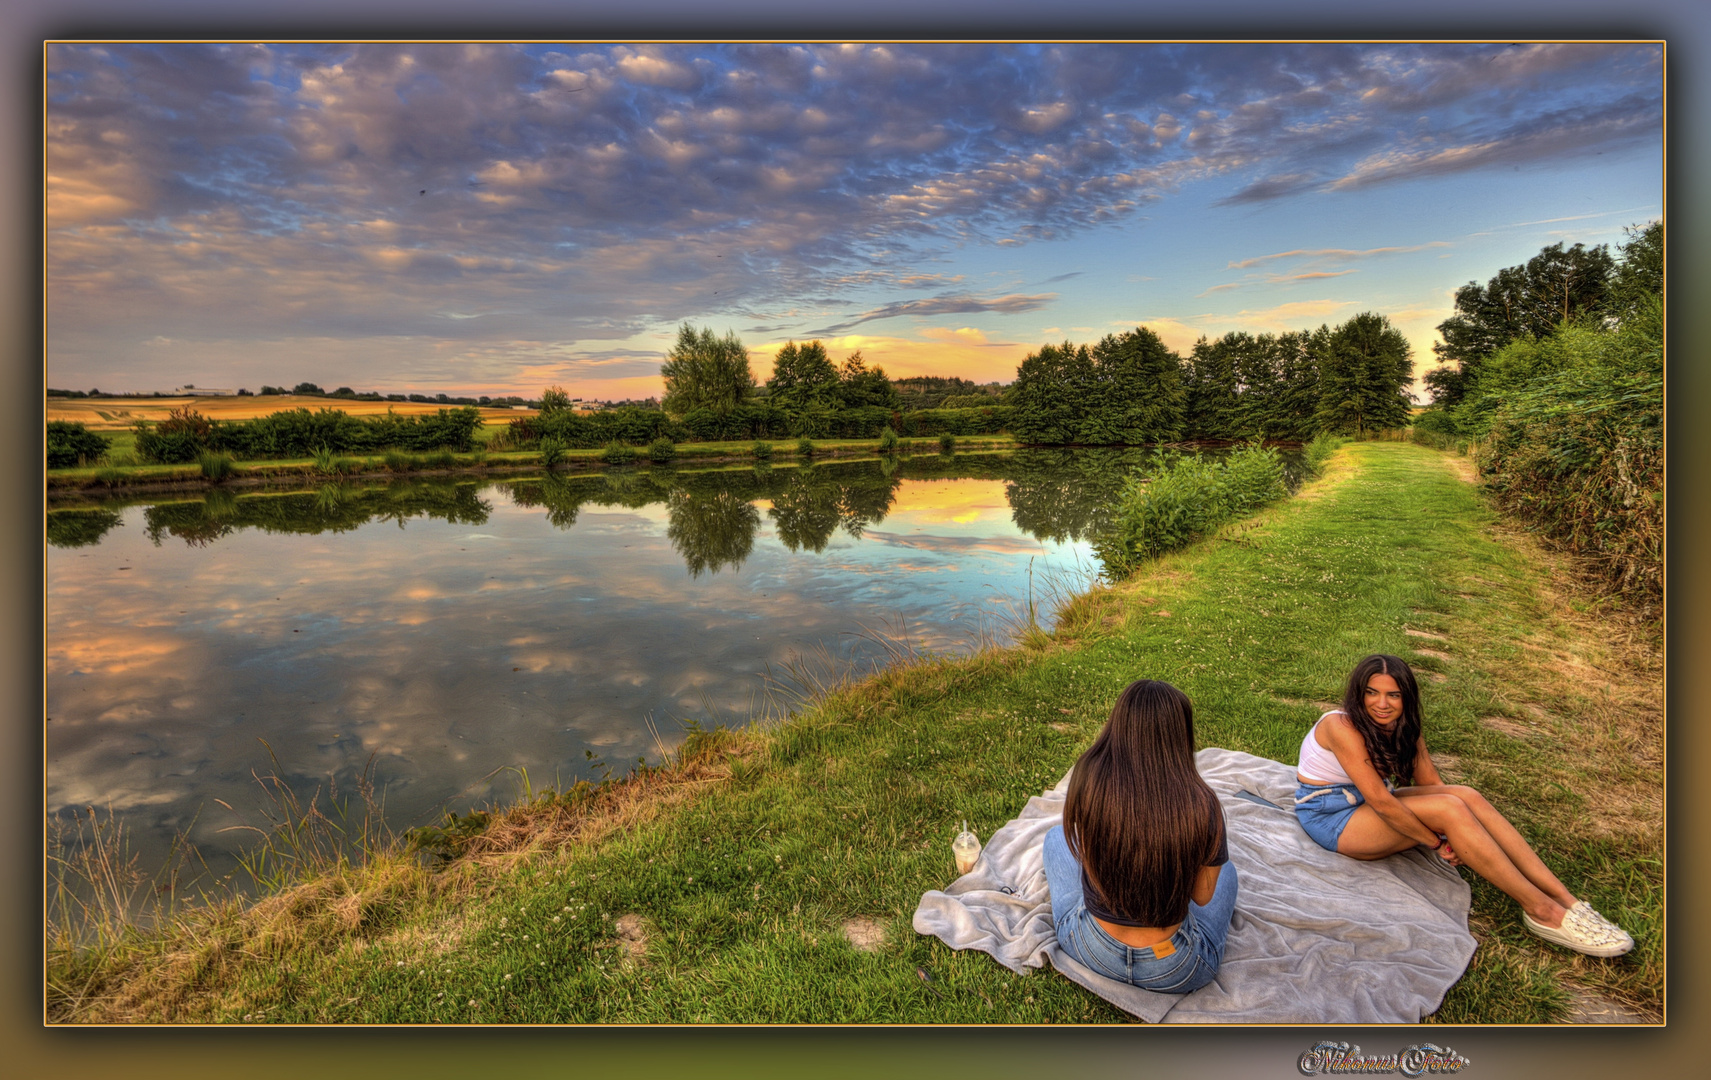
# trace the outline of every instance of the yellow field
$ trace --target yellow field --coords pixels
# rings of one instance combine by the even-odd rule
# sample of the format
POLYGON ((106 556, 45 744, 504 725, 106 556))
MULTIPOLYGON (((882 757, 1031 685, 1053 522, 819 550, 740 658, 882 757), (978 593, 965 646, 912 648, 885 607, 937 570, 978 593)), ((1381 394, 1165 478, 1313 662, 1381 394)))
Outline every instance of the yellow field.
MULTIPOLYGON (((158 421, 166 419, 169 410, 188 405, 206 418, 223 420, 243 420, 300 407, 312 409, 332 408, 356 416, 383 415, 390 409, 401 415, 431 414, 441 408, 456 407, 423 402, 381 402, 293 395, 235 397, 182 397, 99 399, 47 398, 46 420, 80 422, 92 430, 129 428, 136 420, 158 421)), ((485 423, 492 425, 502 425, 514 418, 534 415, 534 410, 516 410, 505 408, 479 408, 485 423)))

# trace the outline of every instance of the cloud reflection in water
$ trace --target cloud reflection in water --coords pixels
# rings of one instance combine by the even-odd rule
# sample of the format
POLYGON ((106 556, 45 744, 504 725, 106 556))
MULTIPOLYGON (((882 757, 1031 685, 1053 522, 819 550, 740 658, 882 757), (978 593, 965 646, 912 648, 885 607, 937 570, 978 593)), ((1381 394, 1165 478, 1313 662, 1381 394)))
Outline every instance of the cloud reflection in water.
POLYGON ((433 821, 442 807, 513 794, 503 766, 525 765, 535 786, 586 776, 585 748, 619 767, 655 750, 646 717, 674 742, 680 718, 740 724, 764 691, 760 673, 822 648, 846 663, 870 662, 882 652, 861 630, 903 625, 929 648, 967 647, 979 609, 997 593, 1023 595, 1029 561, 1086 562, 1086 544, 1039 542, 1011 522, 1002 478, 885 478, 869 463, 754 473, 632 475, 617 485, 596 476, 399 493, 347 491, 335 506, 304 496, 245 496, 215 502, 216 530, 192 503, 123 508, 95 544, 80 530, 48 552, 48 804, 55 812, 108 804, 131 820, 146 859, 195 818, 194 839, 215 855, 244 834, 217 831, 235 822, 213 799, 250 813, 262 802, 251 771, 270 769, 263 739, 304 794, 331 774, 348 783, 372 758, 395 828, 433 821), (308 534, 290 529, 293 505, 308 534))

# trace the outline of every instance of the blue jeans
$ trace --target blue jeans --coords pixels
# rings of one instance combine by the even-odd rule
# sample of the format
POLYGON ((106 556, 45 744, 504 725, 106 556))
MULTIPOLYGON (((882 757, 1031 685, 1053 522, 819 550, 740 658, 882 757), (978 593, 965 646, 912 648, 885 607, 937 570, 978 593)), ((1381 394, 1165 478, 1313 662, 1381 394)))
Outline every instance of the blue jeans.
POLYGON ((1160 958, 1156 946, 1132 947, 1115 940, 1084 908, 1080 867, 1068 847, 1061 826, 1054 826, 1045 837, 1043 853, 1053 915, 1060 947, 1073 958, 1102 976, 1149 990, 1166 993, 1188 993, 1212 981, 1220 965, 1237 893, 1237 874, 1232 863, 1223 864, 1213 896, 1205 906, 1191 902, 1187 917, 1168 942, 1175 950, 1160 958))

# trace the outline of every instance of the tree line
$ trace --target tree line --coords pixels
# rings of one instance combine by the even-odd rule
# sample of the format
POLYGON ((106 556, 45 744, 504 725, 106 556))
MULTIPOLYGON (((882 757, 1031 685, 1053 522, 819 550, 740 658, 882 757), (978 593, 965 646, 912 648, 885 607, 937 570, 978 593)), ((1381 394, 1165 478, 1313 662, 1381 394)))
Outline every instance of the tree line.
POLYGON ((1382 314, 1363 313, 1336 327, 1278 334, 1231 333, 1216 339, 1200 338, 1186 359, 1167 347, 1154 331, 1142 327, 1089 344, 1046 345, 1023 360, 1006 398, 1015 407, 1010 431, 1027 443, 1108 445, 1259 438, 1304 441, 1321 432, 1353 434, 1406 426, 1412 406, 1406 388, 1413 371, 1410 345, 1382 314))

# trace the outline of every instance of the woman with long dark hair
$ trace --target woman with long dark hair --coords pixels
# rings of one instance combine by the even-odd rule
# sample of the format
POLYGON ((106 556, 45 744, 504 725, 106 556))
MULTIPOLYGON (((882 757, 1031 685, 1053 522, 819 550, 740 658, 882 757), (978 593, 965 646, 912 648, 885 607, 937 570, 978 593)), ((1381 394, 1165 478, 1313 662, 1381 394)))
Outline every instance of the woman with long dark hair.
POLYGON ((1431 761, 1422 732, 1422 714, 1418 684, 1410 667, 1397 657, 1375 653, 1364 658, 1351 673, 1340 709, 1326 712, 1304 738, 1300 754, 1295 809, 1304 830, 1322 847, 1358 859, 1373 860, 1423 845, 1452 865, 1466 865, 1521 904, 1526 928, 1548 941, 1594 956, 1617 956, 1633 948, 1633 938, 1570 893, 1507 820, 1472 787, 1445 784, 1431 761))
POLYGON ((1237 892, 1236 870, 1229 863, 1223 816, 1216 796, 1195 769, 1191 702, 1179 690, 1161 681, 1139 680, 1124 690, 1100 734, 1074 765, 1062 822, 1047 833, 1043 854, 1059 945, 1072 957, 1103 976, 1162 993, 1187 993, 1211 981, 1220 964, 1237 892))

